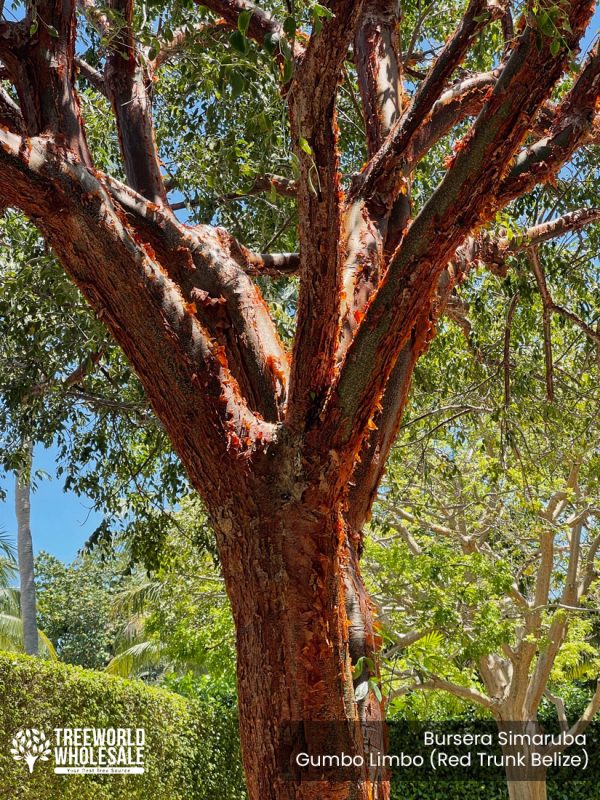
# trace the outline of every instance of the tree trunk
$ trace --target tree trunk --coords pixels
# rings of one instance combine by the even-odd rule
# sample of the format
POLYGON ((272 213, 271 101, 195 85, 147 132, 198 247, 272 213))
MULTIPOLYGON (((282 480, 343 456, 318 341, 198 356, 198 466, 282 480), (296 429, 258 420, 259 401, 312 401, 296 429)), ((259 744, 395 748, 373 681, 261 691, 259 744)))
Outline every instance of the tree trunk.
POLYGON ((33 551, 30 523, 30 497, 31 485, 32 447, 31 443, 26 443, 26 460, 16 476, 15 503, 17 526, 18 559, 20 580, 20 605, 23 630, 23 644, 25 653, 32 655, 38 655, 38 641, 33 551))
MULTIPOLYGON (((350 538, 346 534, 339 502, 328 504, 308 489, 296 501, 297 492, 284 490, 281 468, 268 490, 255 504, 241 497, 236 513, 216 524, 223 568, 236 626, 238 663, 237 672, 242 750, 250 800, 386 800, 389 796, 389 785, 369 768, 369 749, 379 749, 383 734, 383 710, 372 694, 362 703, 355 703, 352 666, 359 654, 373 653, 371 610, 358 572, 350 538), (323 771, 303 768, 295 761, 300 752, 315 756, 345 754, 365 760, 360 769, 323 771), (332 781, 319 780, 324 775, 332 781)), ((365 673, 358 680, 369 680, 365 673)))
POLYGON ((510 800, 547 800, 546 782, 542 780, 538 781, 509 781, 507 783, 510 800))
MULTIPOLYGON (((531 766, 533 753, 540 753, 540 747, 524 742, 517 745, 507 745, 503 747, 503 752, 507 765, 505 770, 509 795, 510 800, 546 800, 547 796, 546 779, 546 768, 531 766), (520 754, 524 757, 525 766, 520 766, 517 759, 520 754), (515 758, 516 766, 511 763, 510 758, 515 758)), ((532 736, 541 732, 540 725, 536 719, 523 718, 523 709, 519 706, 517 711, 513 708, 512 713, 506 708, 508 719, 498 722, 498 729, 507 733, 532 736)))

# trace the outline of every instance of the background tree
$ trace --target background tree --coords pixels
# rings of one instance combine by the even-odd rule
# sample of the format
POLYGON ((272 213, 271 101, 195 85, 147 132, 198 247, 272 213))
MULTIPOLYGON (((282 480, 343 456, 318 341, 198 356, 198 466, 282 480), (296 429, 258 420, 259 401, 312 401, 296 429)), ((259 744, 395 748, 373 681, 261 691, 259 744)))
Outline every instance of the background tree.
MULTIPOLYGON (((587 308, 591 322, 598 320, 598 277, 595 262, 596 232, 587 237, 569 236, 538 253, 531 251, 518 257, 508 282, 483 274, 475 295, 469 286, 462 287, 451 314, 418 371, 411 408, 392 454, 381 498, 372 522, 373 544, 369 546, 368 572, 389 640, 386 693, 392 700, 411 691, 445 691, 484 710, 502 725, 517 723, 535 730, 543 702, 555 704, 560 727, 580 731, 600 707, 597 610, 598 498, 598 341, 594 325, 583 324, 575 312, 587 308), (576 264, 580 286, 576 289, 564 280, 576 264), (549 324, 547 299, 550 292, 559 311, 549 324), (585 704, 572 688, 575 681, 585 681, 585 704), (468 347, 455 357, 457 338, 466 336, 468 347), (431 397, 431 381, 437 382, 435 404, 431 397)), ((545 781, 509 781, 510 798, 546 797, 545 781)))
POLYGON ((25 652, 30 655, 37 655, 39 647, 38 640, 33 547, 31 528, 30 500, 31 486, 32 454, 32 444, 28 441, 24 446, 23 462, 17 474, 15 484, 15 510, 17 522, 17 546, 20 583, 20 608, 23 631, 23 643, 25 652))
MULTIPOLYGON (((21 609, 20 591, 12 585, 15 577, 18 572, 18 564, 15 554, 15 550, 7 534, 0 530, 0 649, 9 651, 20 652, 25 652, 24 632, 21 609)), ((36 630, 40 653, 45 657, 56 658, 56 654, 51 642, 42 631, 36 630)))
MULTIPOLYGON (((334 749, 362 754, 366 745, 355 723, 381 720, 382 708, 374 692, 364 692, 368 669, 353 679, 352 663, 378 649, 371 611, 358 567, 362 531, 402 415, 414 366, 433 334, 433 325, 454 287, 479 259, 495 265, 507 242, 490 226, 499 210, 554 174, 594 134, 600 53, 593 49, 576 77, 568 73, 594 7, 588 0, 526 6, 515 27, 507 6, 472 0, 464 11, 451 5, 424 30, 424 15, 409 7, 399 39, 397 8, 377 1, 300 4, 282 21, 243 0, 210 0, 218 19, 188 3, 172 7, 168 25, 159 9, 115 0, 105 10, 84 2, 79 26, 72 2, 58 7, 43 0, 28 8, 23 19, 5 19, 0 28, 0 55, 8 82, 1 104, 0 190, 3 203, 22 210, 34 223, 129 358, 164 429, 205 503, 213 525, 236 626, 241 732, 250 797, 366 797, 374 794, 366 773, 354 786, 278 782, 277 753, 285 720, 339 720, 334 749), (284 88, 276 109, 277 125, 252 117, 253 125, 277 132, 296 175, 292 184, 267 176, 251 185, 294 194, 299 256, 250 250, 256 231, 238 233, 206 224, 185 227, 174 215, 160 161, 170 151, 179 160, 183 137, 154 136, 152 97, 182 97, 186 78, 170 84, 172 53, 205 35, 218 44, 227 27, 226 59, 234 52, 242 67, 226 73, 233 93, 243 94, 250 73, 256 78, 250 93, 264 110, 268 93, 284 88), (86 98, 81 81, 104 93, 113 109, 122 159, 106 175, 97 165, 115 141, 108 130, 104 149, 88 141, 80 109, 86 98), (293 344, 289 351, 252 278, 273 273, 299 274, 293 344), (349 93, 358 85, 367 134, 356 148, 336 124, 338 82, 346 73, 349 93), (447 151, 443 169, 419 181, 419 162, 442 141, 447 151), (415 69, 416 47, 423 45, 424 62, 415 69), (91 65, 78 58, 89 41, 91 65), (360 174, 354 174, 366 152, 367 162, 360 174)), ((201 130, 220 91, 214 70, 206 69, 178 112, 167 103, 164 114, 196 115, 201 130)), ((525 235, 532 241, 597 219, 597 208, 582 208, 525 235)), ((319 751, 318 726, 306 726, 294 746, 319 751)))
POLYGON ((123 575, 124 564, 114 559, 103 560, 99 555, 80 554, 71 564, 67 564, 43 551, 35 559, 36 580, 38 597, 38 614, 40 626, 52 642, 61 661, 95 669, 103 669, 114 653, 114 644, 121 622, 111 611, 115 594, 123 587, 127 580, 123 575))

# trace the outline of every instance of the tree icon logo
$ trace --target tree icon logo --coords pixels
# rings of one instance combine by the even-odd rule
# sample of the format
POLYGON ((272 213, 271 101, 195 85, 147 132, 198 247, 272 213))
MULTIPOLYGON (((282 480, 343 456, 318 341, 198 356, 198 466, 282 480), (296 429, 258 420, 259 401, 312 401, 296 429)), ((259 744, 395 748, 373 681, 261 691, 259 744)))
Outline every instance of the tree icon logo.
POLYGON ((51 744, 43 731, 33 728, 18 731, 12 741, 11 753, 15 761, 23 760, 27 763, 30 773, 32 773, 35 762, 39 759, 43 761, 48 761, 51 751, 51 744))

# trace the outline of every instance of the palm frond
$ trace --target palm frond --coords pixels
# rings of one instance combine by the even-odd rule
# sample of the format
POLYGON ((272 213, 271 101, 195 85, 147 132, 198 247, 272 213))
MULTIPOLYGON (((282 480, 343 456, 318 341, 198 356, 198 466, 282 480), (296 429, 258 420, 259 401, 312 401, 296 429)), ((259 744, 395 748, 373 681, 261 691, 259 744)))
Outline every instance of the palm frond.
POLYGON ((0 529, 0 554, 2 554, 4 559, 15 564, 17 563, 16 553, 16 549, 11 537, 9 535, 4 529, 0 529))
POLYGON ((20 590, 15 587, 0 587, 0 612, 13 616, 20 617, 20 590))
POLYGON ((133 614, 126 622, 120 630, 117 635, 114 643, 115 647, 118 651, 126 649, 133 644, 144 640, 144 627, 147 621, 147 614, 133 614))
MULTIPOLYGON (((19 616, 6 613, 0 613, 0 649, 12 652, 24 653, 23 640, 23 633, 22 622, 19 616)), ((44 633, 38 629, 39 645, 39 652, 40 656, 45 656, 53 660, 58 660, 58 656, 52 643, 44 633)))
POLYGON ((105 671, 113 675, 121 677, 130 677, 138 675, 149 668, 159 668, 164 662, 165 648, 164 644, 159 641, 153 640, 138 642, 120 653, 113 658, 106 667, 105 671))
POLYGON ((0 529, 0 587, 5 587, 9 585, 12 579, 16 576, 18 569, 15 546, 12 542, 11 537, 2 529, 0 529))
POLYGON ((114 614, 118 616, 124 613, 129 613, 135 615, 140 615, 145 611, 148 605, 158 600, 163 589, 163 584, 155 580, 144 578, 137 583, 121 591, 116 594, 113 603, 114 614))

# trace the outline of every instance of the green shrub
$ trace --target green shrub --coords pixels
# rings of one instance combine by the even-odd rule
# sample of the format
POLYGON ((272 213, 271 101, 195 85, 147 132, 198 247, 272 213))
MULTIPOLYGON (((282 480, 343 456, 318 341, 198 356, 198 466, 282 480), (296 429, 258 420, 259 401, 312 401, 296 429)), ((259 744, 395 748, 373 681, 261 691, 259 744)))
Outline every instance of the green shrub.
MULTIPOLYGON (((77 667, 0 652, 0 800, 216 800, 242 800, 245 796, 235 704, 229 688, 194 679, 180 679, 172 684, 186 696, 77 667), (55 775, 52 761, 36 763, 31 775, 23 761, 15 762, 10 753, 12 738, 19 729, 42 728, 49 737, 57 727, 144 727, 146 735, 144 775, 55 775)), ((505 782, 483 784, 476 782, 404 781, 397 774, 392 784, 392 800, 507 800, 505 782)), ((587 782, 574 782, 558 786, 549 782, 549 800, 590 800, 597 795, 597 787, 587 782)))
POLYGON ((204 696, 202 701, 190 699, 134 681, 124 680, 81 668, 0 652, 0 799, 5 800, 212 800, 240 800, 245 796, 239 752, 236 710, 232 703, 223 703, 221 697, 204 696), (58 775, 53 772, 53 760, 36 762, 31 775, 24 761, 14 761, 10 753, 12 739, 19 729, 35 728, 44 730, 49 738, 58 727, 81 728, 129 727, 145 729, 145 771, 143 775, 58 775))

